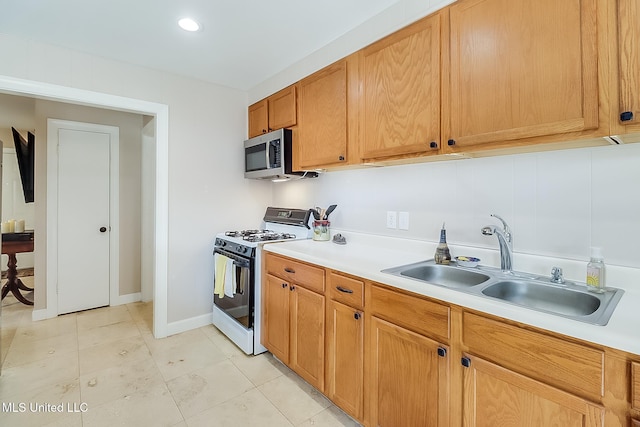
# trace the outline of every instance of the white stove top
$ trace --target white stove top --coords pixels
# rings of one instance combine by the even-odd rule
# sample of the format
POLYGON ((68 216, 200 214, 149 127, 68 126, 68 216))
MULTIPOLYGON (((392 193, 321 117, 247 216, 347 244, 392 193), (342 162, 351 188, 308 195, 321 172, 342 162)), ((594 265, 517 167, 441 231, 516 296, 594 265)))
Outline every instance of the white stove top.
POLYGON ((263 223, 263 227, 259 229, 253 229, 234 231, 228 231, 223 233, 219 233, 216 237, 238 245, 244 245, 250 247, 256 247, 265 243, 285 241, 286 240, 292 240, 307 239, 312 237, 310 228, 272 223, 263 223))

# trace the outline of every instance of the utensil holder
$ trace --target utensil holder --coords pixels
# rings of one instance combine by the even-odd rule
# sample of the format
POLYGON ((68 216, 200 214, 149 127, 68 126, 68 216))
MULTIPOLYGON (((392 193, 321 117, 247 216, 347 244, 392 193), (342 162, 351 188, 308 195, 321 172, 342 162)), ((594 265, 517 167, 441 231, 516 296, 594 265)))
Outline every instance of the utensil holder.
POLYGON ((318 241, 328 241, 330 238, 330 221, 326 220, 317 220, 313 222, 313 240, 318 241))

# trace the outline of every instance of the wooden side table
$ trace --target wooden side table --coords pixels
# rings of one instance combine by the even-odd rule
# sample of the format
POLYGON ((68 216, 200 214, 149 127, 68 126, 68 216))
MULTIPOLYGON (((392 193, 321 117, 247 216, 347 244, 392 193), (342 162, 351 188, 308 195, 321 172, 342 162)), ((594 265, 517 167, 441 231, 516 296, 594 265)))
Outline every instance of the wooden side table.
POLYGON ((2 254, 7 254, 9 258, 8 263, 7 280, 6 284, 2 287, 1 296, 2 300, 11 291, 17 300, 27 305, 32 305, 35 303, 21 294, 20 290, 27 291, 33 291, 33 289, 26 286, 17 276, 17 262, 16 253, 34 252, 34 244, 33 231, 27 231, 23 233, 8 233, 2 234, 2 254))

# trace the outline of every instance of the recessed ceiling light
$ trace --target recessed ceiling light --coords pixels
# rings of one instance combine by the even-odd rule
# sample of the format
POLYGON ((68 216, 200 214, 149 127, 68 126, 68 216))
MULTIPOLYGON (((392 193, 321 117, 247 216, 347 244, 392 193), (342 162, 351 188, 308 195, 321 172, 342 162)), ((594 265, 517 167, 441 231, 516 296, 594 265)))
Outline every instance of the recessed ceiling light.
POLYGON ((183 29, 187 31, 194 32, 198 31, 201 29, 201 25, 196 21, 191 18, 183 18, 178 21, 178 25, 183 29))

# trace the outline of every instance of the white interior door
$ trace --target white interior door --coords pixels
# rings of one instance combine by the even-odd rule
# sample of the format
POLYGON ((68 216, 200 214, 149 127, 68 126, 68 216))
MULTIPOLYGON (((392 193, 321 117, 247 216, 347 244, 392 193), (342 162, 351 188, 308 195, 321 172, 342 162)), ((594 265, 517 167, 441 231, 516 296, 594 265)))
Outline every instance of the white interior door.
POLYGON ((61 128, 58 133, 57 260, 58 315, 66 313, 109 305, 110 299, 110 156, 111 133, 104 132, 61 128))

